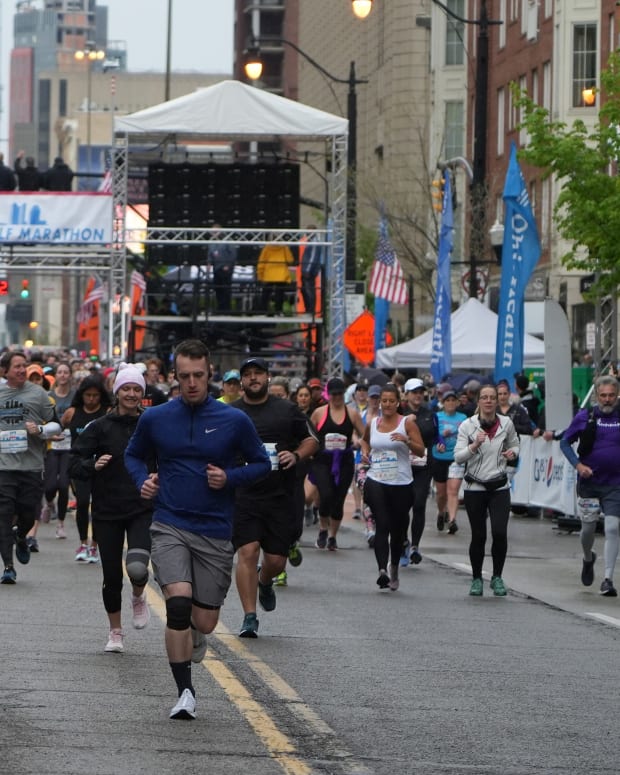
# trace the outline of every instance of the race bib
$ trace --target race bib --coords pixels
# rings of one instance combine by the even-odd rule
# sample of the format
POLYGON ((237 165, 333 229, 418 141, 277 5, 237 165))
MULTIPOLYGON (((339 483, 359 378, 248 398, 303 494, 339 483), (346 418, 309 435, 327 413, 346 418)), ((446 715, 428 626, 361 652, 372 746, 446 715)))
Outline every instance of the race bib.
POLYGON ((428 461, 426 453, 423 457, 416 456, 411 451, 409 455, 410 464, 414 467, 423 467, 427 465, 428 461))
POLYGON ((10 430, 0 431, 0 453, 7 454, 12 454, 24 452, 28 450, 27 432, 24 428, 17 430, 10 430))
POLYGON ((63 431, 63 437, 62 441, 51 441, 51 449, 56 450, 70 450, 71 446, 71 434, 68 428, 63 431))
POLYGON ((272 471, 279 469, 279 461, 275 443, 264 443, 264 447, 269 457, 272 471))
POLYGON ((465 472, 465 464, 459 464, 454 462, 449 465, 448 471, 448 478, 453 479, 463 479, 465 472))
POLYGON ((396 451, 386 450, 378 452, 372 452, 372 476, 376 481, 383 482, 389 482, 398 479, 398 460, 396 451))
POLYGON ((597 522, 601 514, 600 502, 598 498, 577 497, 577 514, 582 522, 597 522))
POLYGON ((325 449, 329 451, 340 450, 345 450, 347 445, 347 437, 341 434, 337 433, 327 433, 325 437, 325 449))

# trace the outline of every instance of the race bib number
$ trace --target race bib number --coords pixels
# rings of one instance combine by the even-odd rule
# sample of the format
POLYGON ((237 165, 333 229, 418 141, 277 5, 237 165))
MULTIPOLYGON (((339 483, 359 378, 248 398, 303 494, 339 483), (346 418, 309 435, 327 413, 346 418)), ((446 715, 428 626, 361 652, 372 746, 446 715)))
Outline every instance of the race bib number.
POLYGON ((463 479, 465 472, 465 464, 459 464, 454 462, 449 465, 448 471, 448 478, 453 479, 463 479))
POLYGON ((71 446, 71 435, 69 430, 65 429, 63 432, 63 439, 60 441, 51 441, 51 449, 56 450, 70 450, 71 446))
POLYGON ((17 430, 10 430, 0 431, 0 453, 7 454, 12 454, 24 452, 28 450, 27 432, 24 428, 17 430))
POLYGON ((347 437, 341 434, 337 433, 328 433, 325 437, 325 449, 329 451, 340 450, 345 451, 347 444, 347 437))
POLYGON ((601 514, 600 502, 598 498, 589 498, 577 497, 577 513, 581 521, 586 523, 591 522, 597 522, 601 514))
POLYGON ((386 451, 372 452, 372 475, 375 480, 381 482, 388 482, 396 480, 398 476, 398 464, 397 453, 394 451, 386 451))
POLYGON ((275 443, 264 443, 264 447, 269 457, 270 462, 272 471, 279 469, 279 461, 275 443))

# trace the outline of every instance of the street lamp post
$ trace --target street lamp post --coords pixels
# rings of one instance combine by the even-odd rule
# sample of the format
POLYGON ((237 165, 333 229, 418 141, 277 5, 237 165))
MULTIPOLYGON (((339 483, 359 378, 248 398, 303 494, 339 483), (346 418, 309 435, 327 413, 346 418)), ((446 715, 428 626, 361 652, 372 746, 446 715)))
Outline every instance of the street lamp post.
POLYGON ((87 137, 88 159, 88 169, 90 172, 91 164, 91 109, 92 87, 92 67, 94 62, 103 60, 105 57, 105 51, 97 48, 95 42, 88 40, 83 50, 74 51, 74 58, 78 61, 86 61, 87 65, 87 137))
MULTIPOLYGON (((314 67, 326 77, 336 83, 347 84, 349 88, 347 96, 347 116, 349 123, 347 162, 348 173, 347 180, 347 213, 345 275, 347 280, 356 280, 356 228, 357 212, 356 189, 357 141, 357 97, 356 86, 360 84, 367 84, 368 80, 356 78, 355 61, 350 62, 349 77, 345 79, 339 78, 331 74, 321 65, 293 42, 283 38, 269 38, 269 42, 286 44, 292 48, 314 67)), ((263 67, 260 57, 259 40, 254 39, 246 51, 246 60, 244 66, 245 74, 252 80, 258 80, 262 74, 263 67)))
POLYGON ((478 291, 477 264, 484 251, 487 196, 486 170, 488 101, 488 73, 489 65, 488 58, 489 26, 502 24, 502 20, 490 20, 488 16, 486 0, 480 0, 480 11, 478 19, 464 19, 438 0, 431 0, 449 16, 465 24, 478 25, 476 61, 475 94, 473 137, 474 142, 473 169, 470 191, 471 215, 469 253, 469 296, 477 299, 478 291))

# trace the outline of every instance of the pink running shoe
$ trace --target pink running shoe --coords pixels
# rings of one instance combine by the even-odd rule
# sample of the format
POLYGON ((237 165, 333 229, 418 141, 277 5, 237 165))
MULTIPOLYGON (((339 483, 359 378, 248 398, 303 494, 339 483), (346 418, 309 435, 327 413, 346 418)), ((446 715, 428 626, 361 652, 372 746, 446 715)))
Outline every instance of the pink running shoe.
POLYGON ((88 553, 89 549, 86 544, 81 544, 76 551, 75 560, 81 562, 87 562, 88 558, 88 553))
POLYGON ((143 592, 142 595, 137 597, 132 594, 131 600, 133 613, 133 624, 134 628, 139 629, 145 628, 148 624, 150 619, 150 612, 146 597, 146 592, 143 592))
POLYGON ((104 649, 105 652, 112 653, 122 653, 124 649, 123 642, 123 633, 121 629, 111 629, 109 635, 109 639, 104 649))

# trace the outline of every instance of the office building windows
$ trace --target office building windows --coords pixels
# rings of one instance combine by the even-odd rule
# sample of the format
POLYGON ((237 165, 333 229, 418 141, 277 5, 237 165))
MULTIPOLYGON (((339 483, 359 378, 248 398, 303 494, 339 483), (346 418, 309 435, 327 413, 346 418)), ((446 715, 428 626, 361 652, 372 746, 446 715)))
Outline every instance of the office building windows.
POLYGON ((596 86, 597 44, 597 23, 587 23, 585 24, 575 24, 573 28, 573 62, 572 85, 572 107, 594 107, 596 103, 596 98, 589 90, 596 86))

